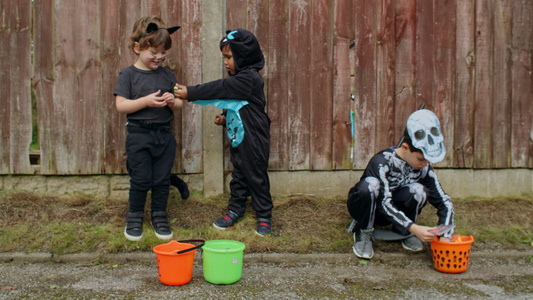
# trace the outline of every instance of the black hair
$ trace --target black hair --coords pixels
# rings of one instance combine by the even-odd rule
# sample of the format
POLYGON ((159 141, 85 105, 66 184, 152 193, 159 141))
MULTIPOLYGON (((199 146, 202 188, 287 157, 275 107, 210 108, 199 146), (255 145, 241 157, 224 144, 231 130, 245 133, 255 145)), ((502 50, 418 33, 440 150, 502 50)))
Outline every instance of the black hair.
POLYGON ((228 36, 224 36, 221 40, 219 44, 220 51, 221 51, 227 46, 229 46, 229 41, 227 37, 228 36))
POLYGON ((403 143, 407 143, 411 152, 421 152, 422 154, 422 150, 415 147, 413 145, 411 138, 410 138, 408 133, 407 128, 405 128, 401 143, 400 142, 400 147, 402 142, 403 143))

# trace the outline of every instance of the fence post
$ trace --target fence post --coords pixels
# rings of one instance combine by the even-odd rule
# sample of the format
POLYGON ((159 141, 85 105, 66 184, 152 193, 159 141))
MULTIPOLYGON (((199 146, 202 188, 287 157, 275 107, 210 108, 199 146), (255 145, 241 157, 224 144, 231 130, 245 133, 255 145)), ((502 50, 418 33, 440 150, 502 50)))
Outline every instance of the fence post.
MULTIPOLYGON (((207 106, 202 108, 202 122, 203 154, 204 162, 203 166, 204 182, 204 196, 208 197, 224 193, 224 170, 223 131, 220 127, 213 124, 215 115, 220 113, 221 110, 212 106, 207 106)), ((225 9, 224 5, 225 1, 214 1, 202 0, 202 47, 203 51, 202 64, 202 81, 206 82, 222 78, 224 74, 221 54, 218 47, 218 43, 224 32, 225 9)))

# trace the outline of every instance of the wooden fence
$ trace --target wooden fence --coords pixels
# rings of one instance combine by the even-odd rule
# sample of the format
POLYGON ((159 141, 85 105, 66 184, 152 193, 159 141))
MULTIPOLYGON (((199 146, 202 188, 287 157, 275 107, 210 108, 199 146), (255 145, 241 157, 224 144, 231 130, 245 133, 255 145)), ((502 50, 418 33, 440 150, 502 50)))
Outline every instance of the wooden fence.
MULTIPOLYGON (((322 170, 363 169, 373 153, 397 143, 403 131, 407 117, 423 103, 440 117, 447 155, 437 168, 533 168, 533 162, 533 3, 529 0, 420 0, 344 1, 322 0, 225 0, 225 26, 221 23, 220 36, 226 29, 247 28, 257 34, 267 62, 263 72, 269 114, 272 120, 270 170, 322 170)), ((40 150, 39 173, 44 174, 125 174, 125 116, 116 112, 112 93, 120 70, 134 62, 135 57, 128 48, 128 40, 134 21, 143 15, 159 15, 170 25, 181 25, 182 29, 173 35, 174 44, 166 64, 183 84, 202 83, 202 11, 211 2, 207 0, 110 0, 33 0, 0 0, 0 140, 0 174, 30 174, 35 172, 29 160, 29 147, 32 137, 32 122, 37 125, 40 150), (36 106, 36 120, 32 120, 32 106, 36 106)), ((202 108, 188 103, 176 117, 174 124, 178 146, 174 171, 181 173, 202 173, 202 108)), ((226 170, 230 167, 226 148, 226 170)), ((217 47, 218 40, 212 40, 213 47, 217 47)))

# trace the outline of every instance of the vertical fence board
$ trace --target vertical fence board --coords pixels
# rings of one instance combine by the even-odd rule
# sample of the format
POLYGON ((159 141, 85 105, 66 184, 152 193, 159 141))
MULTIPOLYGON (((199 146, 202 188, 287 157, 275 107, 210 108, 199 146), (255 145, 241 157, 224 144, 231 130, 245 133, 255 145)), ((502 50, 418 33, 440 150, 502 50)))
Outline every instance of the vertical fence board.
POLYGON ((10 35, 8 40, 2 40, 3 43, 7 42, 10 46, 10 53, 8 61, 10 70, 9 79, 11 86, 9 96, 11 100, 10 109, 10 143, 11 149, 10 164, 10 168, 12 172, 20 174, 26 173, 33 173, 30 167, 29 154, 29 146, 31 142, 32 132, 32 121, 31 80, 31 14, 32 2, 25 0, 13 3, 16 9, 10 17, 9 27, 10 35))
POLYGON ((493 140, 492 144, 493 168, 506 168, 510 166, 510 151, 511 141, 510 137, 511 129, 511 88, 512 84, 511 79, 511 33, 511 9, 512 1, 506 0, 495 1, 494 12, 494 46, 493 79, 491 85, 496 86, 493 90, 493 109, 492 114, 493 132, 492 136, 493 140))
MULTIPOLYGON (((179 33, 180 38, 176 46, 181 51, 180 60, 181 70, 177 73, 178 81, 188 85, 196 84, 202 82, 202 72, 201 39, 196 37, 201 37, 201 29, 202 17, 201 8, 202 6, 201 1, 182 1, 181 20, 178 24, 182 26, 179 33)), ((196 173, 202 171, 202 139, 200 137, 202 133, 202 110, 201 106, 189 103, 185 103, 181 111, 182 117, 181 137, 182 135, 181 150, 182 164, 183 168, 178 171, 188 173, 196 173)))
POLYGON ((98 174, 100 169, 100 162, 99 149, 103 149, 101 141, 106 120, 99 115, 94 113, 88 114, 88 110, 94 112, 98 111, 100 106, 101 66, 99 59, 100 51, 100 28, 101 24, 100 15, 100 5, 99 1, 77 2, 76 11, 70 18, 76 18, 78 23, 76 34, 72 37, 74 40, 80 39, 79 43, 76 47, 72 59, 72 63, 75 67, 78 83, 74 86, 77 88, 72 105, 69 109, 72 109, 72 114, 78 123, 72 127, 78 129, 70 134, 77 137, 77 144, 74 152, 78 162, 75 168, 70 167, 69 174, 98 174))
POLYGON ((511 163, 512 167, 526 167, 533 168, 533 77, 532 73, 533 67, 533 35, 532 31, 533 27, 533 2, 526 0, 521 1, 513 1, 512 47, 513 52, 512 57, 512 117, 511 140, 511 163))
POLYGON ((474 73, 475 57, 474 47, 475 25, 475 0, 465 0, 463 1, 457 1, 456 18, 456 57, 455 62, 456 70, 456 74, 454 131, 453 130, 454 140, 453 146, 454 152, 454 159, 453 166, 461 168, 471 168, 473 165, 473 158, 474 106, 474 87, 475 77, 474 73))
POLYGON ((0 100, 0 174, 11 173, 10 162, 11 151, 10 146, 10 128, 11 84, 9 80, 10 76, 10 60, 9 60, 11 44, 5 41, 10 41, 10 34, 11 30, 9 25, 12 6, 17 5, 11 1, 0 1, 0 39, 3 43, 0 43, 0 89, 4 95, 0 100))
POLYGON ((416 54, 416 9, 416 2, 411 0, 396 1, 395 14, 395 40, 396 48, 395 83, 395 123, 396 125, 394 138, 398 142, 403 135, 407 120, 410 114, 417 110, 415 93, 416 83, 415 79, 416 54))
POLYGON ((434 32, 435 58, 434 62, 435 82, 434 87, 435 91, 434 100, 434 111, 439 117, 442 133, 444 137, 444 146, 447 150, 444 159, 435 166, 448 167, 452 165, 453 159, 453 135, 454 97, 454 79, 455 69, 454 65, 455 53, 455 31, 448 28, 455 28, 456 20, 456 0, 441 0, 435 1, 434 28, 434 32))
MULTIPOLYGON (((167 27, 178 26, 191 26, 188 24, 183 24, 181 21, 182 10, 181 1, 177 0, 173 0, 171 1, 163 1, 159 2, 159 12, 157 13, 165 23, 167 27)), ((174 119, 171 124, 177 144, 176 150, 176 154, 173 165, 173 172, 180 173, 183 171, 182 148, 183 150, 183 127, 182 110, 174 111, 174 119)), ((179 38, 182 34, 183 27, 171 35, 172 43, 172 47, 167 53, 167 58, 165 62, 164 67, 173 72, 178 78, 181 68, 181 61, 180 57, 182 44, 180 43, 179 38)), ((196 159, 200 161, 201 156, 196 158, 196 159)))
POLYGON ((378 121, 376 138, 377 144, 377 151, 383 150, 397 143, 394 139, 395 119, 394 103, 395 93, 394 69, 395 63, 395 39, 394 16, 394 7, 395 1, 392 0, 388 1, 383 1, 377 5, 377 12, 381 17, 377 23, 377 40, 376 61, 377 81, 376 80, 377 91, 376 89, 378 105, 377 116, 378 121))
POLYGON ((230 30, 238 28, 246 28, 246 21, 247 9, 248 5, 247 0, 226 0, 226 30, 230 30))
POLYGON ((427 109, 434 110, 433 100, 434 96, 433 87, 435 73, 433 68, 434 64, 434 22, 433 18, 434 14, 434 5, 433 1, 417 1, 417 24, 416 65, 416 88, 417 101, 416 106, 417 110, 421 104, 425 104, 427 109))
POLYGON ((289 151, 288 142, 289 128, 288 122, 289 118, 288 111, 289 104, 288 97, 289 90, 288 75, 288 67, 289 41, 287 37, 289 33, 289 2, 282 0, 271 0, 269 3, 269 28, 268 41, 269 45, 268 58, 269 63, 267 92, 268 112, 271 122, 270 132, 271 136, 269 168, 272 170, 287 170, 289 167, 289 151))
POLYGON ((333 60, 333 106, 332 169, 351 169, 351 148, 352 144, 350 112, 353 104, 350 97, 351 90, 350 57, 350 43, 354 38, 355 23, 354 18, 354 3, 349 1, 335 1, 335 6, 334 11, 335 15, 334 42, 333 49, 334 53, 333 60))
POLYGON ((98 2, 78 2, 56 3, 55 21, 59 24, 71 24, 71 26, 55 26, 56 37, 55 42, 57 49, 55 53, 56 69, 56 90, 53 97, 52 110, 57 117, 51 120, 48 125, 56 136, 55 143, 49 146, 59 174, 92 174, 98 172, 98 160, 97 153, 101 124, 93 113, 86 113, 97 109, 95 100, 98 96, 99 82, 99 69, 97 61, 99 36, 98 2))
POLYGON ((40 149, 41 153, 40 166, 42 174, 53 174, 55 169, 51 151, 48 150, 50 144, 54 142, 54 136, 51 132, 48 126, 48 120, 53 116, 50 98, 52 100, 55 88, 54 84, 56 79, 54 68, 55 64, 53 58, 55 46, 54 45, 54 34, 52 29, 54 10, 53 0, 40 0, 34 2, 34 29, 41 29, 39 30, 34 30, 33 40, 34 44, 34 66, 33 87, 36 98, 37 108, 37 115, 40 149))
POLYGON ((288 109, 289 115, 289 170, 304 170, 310 168, 310 137, 309 124, 311 120, 309 115, 310 109, 310 90, 309 83, 311 79, 310 68, 311 54, 311 23, 312 14, 309 1, 298 0, 290 2, 289 46, 289 85, 291 88, 289 94, 289 105, 288 109))
POLYGON ((312 13, 311 49, 310 71, 312 75, 310 79, 310 121, 309 125, 310 135, 310 157, 312 170, 331 170, 332 145, 333 103, 332 99, 333 95, 333 71, 332 67, 333 63, 333 14, 334 10, 330 1, 326 0, 317 1, 313 1, 312 13))
POLYGON ((492 82, 493 70, 491 67, 493 62, 493 13, 494 13, 492 1, 476 1, 476 85, 474 126, 474 167, 479 168, 491 168, 493 164, 492 147, 492 124, 493 90, 492 82))
POLYGON ((354 137, 355 143, 353 153, 353 168, 358 169, 364 169, 370 159, 376 153, 376 127, 377 121, 374 114, 367 113, 373 111, 377 111, 376 70, 376 46, 377 38, 375 25, 377 21, 376 3, 371 1, 361 0, 357 0, 355 11, 355 74, 354 126, 355 124, 354 137))
POLYGON ((268 56, 269 48, 269 40, 268 36, 269 30, 269 5, 268 1, 259 1, 255 0, 253 1, 249 1, 247 12, 246 28, 255 34, 260 44, 263 53, 265 57, 265 67, 261 71, 261 75, 265 78, 265 82, 268 83, 268 74, 269 60, 268 62, 269 54, 268 56))
POLYGON ((31 142, 32 132, 31 69, 31 14, 32 4, 30 0, 12 2, 4 1, 0 4, 0 36, 1 42, 0 53, 0 88, 2 95, 0 114, 0 148, 0 173, 8 173, 23 174, 32 173, 29 158, 29 146, 31 142))
POLYGON ((102 143, 100 149, 100 173, 107 174, 121 173, 125 168, 124 141, 123 136, 125 136, 123 121, 116 110, 113 92, 118 78, 119 60, 121 50, 119 42, 120 22, 120 2, 116 1, 110 1, 100 7, 101 20, 102 24, 100 29, 101 41, 100 56, 102 81, 101 86, 98 108, 98 115, 103 117, 104 127, 102 137, 102 143))

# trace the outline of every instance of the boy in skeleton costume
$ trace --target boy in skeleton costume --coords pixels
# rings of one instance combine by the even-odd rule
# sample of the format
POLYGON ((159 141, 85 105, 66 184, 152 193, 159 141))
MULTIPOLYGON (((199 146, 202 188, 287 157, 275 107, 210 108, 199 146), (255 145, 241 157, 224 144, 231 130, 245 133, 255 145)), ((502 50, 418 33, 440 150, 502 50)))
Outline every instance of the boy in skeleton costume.
POLYGON ((439 233, 436 227, 421 226, 416 224, 417 218, 423 208, 428 202, 437 208, 438 225, 446 225, 450 229, 442 235, 440 239, 449 241, 453 232, 453 205, 449 196, 443 191, 434 171, 428 162, 436 163, 442 160, 445 154, 439 120, 434 113, 428 110, 422 109, 415 112, 408 118, 406 130, 399 146, 386 149, 374 155, 368 164, 360 180, 349 192, 347 203, 348 210, 353 219, 348 230, 354 233, 354 242, 353 251, 357 257, 368 259, 373 258, 373 252, 371 240, 374 226, 384 226, 392 224, 392 231, 405 236, 401 243, 404 248, 411 251, 419 251, 423 249, 422 242, 431 242, 439 233))

